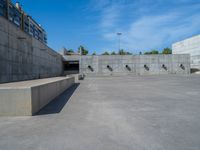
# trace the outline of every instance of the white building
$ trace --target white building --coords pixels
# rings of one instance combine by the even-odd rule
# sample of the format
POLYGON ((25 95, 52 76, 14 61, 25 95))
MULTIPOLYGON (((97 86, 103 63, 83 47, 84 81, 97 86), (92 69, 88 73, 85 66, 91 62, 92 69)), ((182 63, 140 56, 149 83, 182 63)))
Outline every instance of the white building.
POLYGON ((200 69, 200 35, 199 35, 192 37, 179 42, 173 44, 172 47, 173 54, 190 54, 191 56, 191 68, 193 68, 200 69))

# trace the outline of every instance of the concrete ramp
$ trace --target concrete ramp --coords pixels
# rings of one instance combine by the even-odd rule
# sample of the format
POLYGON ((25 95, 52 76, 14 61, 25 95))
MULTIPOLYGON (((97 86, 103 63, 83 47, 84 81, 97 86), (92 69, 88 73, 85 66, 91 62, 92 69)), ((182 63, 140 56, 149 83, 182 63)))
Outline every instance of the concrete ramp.
POLYGON ((56 78, 52 78, 36 80, 27 81, 11 83, 4 84, 0 84, 0 116, 30 116, 36 113, 37 112, 51 101, 56 97, 62 93, 72 85, 76 82, 74 77, 58 77, 56 78))

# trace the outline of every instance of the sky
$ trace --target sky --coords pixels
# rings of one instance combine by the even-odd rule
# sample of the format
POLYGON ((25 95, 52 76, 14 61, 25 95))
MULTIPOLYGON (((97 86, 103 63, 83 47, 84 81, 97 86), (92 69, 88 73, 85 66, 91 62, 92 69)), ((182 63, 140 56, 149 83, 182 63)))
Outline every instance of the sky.
POLYGON ((119 47, 118 37, 116 33, 121 32, 121 48, 131 52, 137 54, 141 51, 143 52, 155 49, 161 50, 166 47, 171 47, 172 43, 176 42, 195 35, 200 34, 200 0, 57 0, 59 1, 51 0, 18 0, 21 4, 24 10, 36 20, 40 24, 41 24, 48 34, 48 45, 55 50, 58 51, 65 47, 68 49, 72 49, 76 50, 81 44, 91 53, 95 52, 99 55, 105 51, 111 52, 112 51, 118 51, 119 47))

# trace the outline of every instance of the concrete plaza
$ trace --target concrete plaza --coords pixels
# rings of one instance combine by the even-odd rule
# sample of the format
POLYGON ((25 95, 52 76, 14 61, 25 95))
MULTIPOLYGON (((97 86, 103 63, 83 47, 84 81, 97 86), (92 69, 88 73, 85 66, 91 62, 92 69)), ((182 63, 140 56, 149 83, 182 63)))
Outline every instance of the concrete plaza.
POLYGON ((48 105, 35 116, 31 117, 0 117, 0 149, 5 150, 80 150, 200 150, 200 75, 184 75, 180 76, 170 75, 162 76, 146 76, 124 77, 87 78, 79 84, 76 84, 48 105))

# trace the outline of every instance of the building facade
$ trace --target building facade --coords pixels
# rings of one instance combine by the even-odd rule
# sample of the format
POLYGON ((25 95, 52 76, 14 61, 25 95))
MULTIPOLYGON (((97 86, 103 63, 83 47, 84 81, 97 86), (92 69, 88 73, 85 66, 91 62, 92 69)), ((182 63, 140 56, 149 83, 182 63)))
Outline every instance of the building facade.
POLYGON ((1 0, 0 3, 0 16, 2 16, 6 17, 7 15, 7 9, 8 5, 7 7, 7 1, 5 0, 1 0))
POLYGON ((200 35, 199 35, 192 37, 179 42, 173 44, 172 46, 173 54, 190 54, 191 58, 191 68, 196 69, 200 69, 200 35))
POLYGON ((25 13, 19 3, 16 3, 15 5, 9 0, 1 0, 0 3, 0 16, 2 16, 4 17, 14 24, 19 28, 25 32, 26 33, 32 36, 36 39, 42 42, 43 43, 47 44, 47 35, 45 31, 32 17, 25 13))

